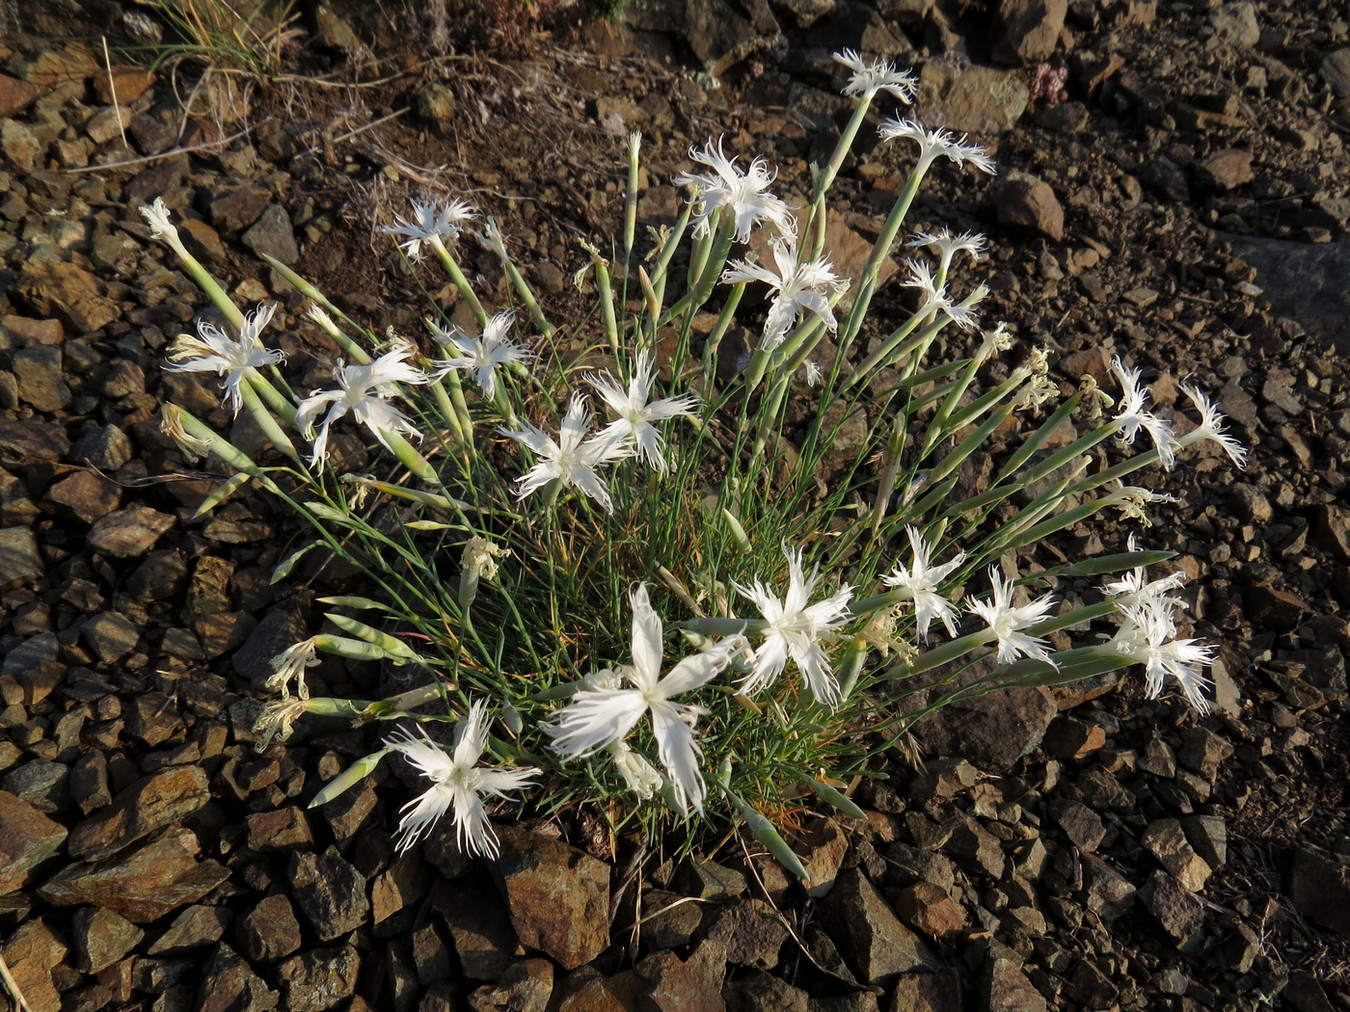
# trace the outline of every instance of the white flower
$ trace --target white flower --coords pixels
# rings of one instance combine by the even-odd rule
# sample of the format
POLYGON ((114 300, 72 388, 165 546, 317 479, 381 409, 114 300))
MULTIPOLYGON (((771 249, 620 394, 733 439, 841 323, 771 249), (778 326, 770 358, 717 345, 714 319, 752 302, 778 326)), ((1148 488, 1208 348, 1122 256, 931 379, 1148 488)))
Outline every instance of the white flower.
POLYGON ((1209 439, 1217 443, 1237 467, 1245 470, 1248 451, 1225 428, 1225 417, 1208 397, 1197 387, 1187 384, 1180 384, 1180 388, 1188 397, 1201 415, 1201 423, 1180 439, 1179 445, 1184 446, 1203 439, 1209 439))
POLYGON ((752 694, 773 684, 782 673, 790 656, 801 671, 814 698, 824 705, 833 706, 839 701, 840 690, 820 641, 847 622, 851 616, 849 609, 853 588, 846 585, 830 597, 812 604, 807 604, 820 579, 818 565, 809 577, 805 577, 801 550, 793 551, 784 544, 783 548, 789 567, 789 588, 781 601, 758 579, 748 586, 733 582, 733 587, 756 605, 767 624, 762 644, 756 649, 754 671, 739 685, 742 692, 752 694))
POLYGON ((931 548, 923 539, 921 532, 915 526, 907 526, 906 530, 913 550, 914 560, 912 566, 908 568, 901 564, 890 574, 883 578, 884 584, 908 590, 914 604, 917 629, 921 640, 928 640, 928 629, 934 617, 940 619, 951 636, 956 634, 956 611, 953 605, 938 592, 939 583, 965 561, 965 552, 959 552, 949 561, 940 565, 932 565, 929 560, 931 548))
POLYGON ((310 703, 304 698, 292 699, 288 697, 267 702, 253 724, 253 731, 259 736, 254 748, 257 753, 265 752, 273 740, 284 742, 292 735, 294 722, 310 709, 310 703))
POLYGON ((476 338, 470 337, 457 329, 449 331, 433 326, 432 335, 437 342, 454 350, 459 354, 437 364, 446 368, 466 371, 474 369, 474 380, 488 399, 495 396, 495 371, 502 366, 527 361, 533 354, 513 343, 506 335, 514 320, 514 314, 507 310, 492 316, 484 327, 482 335, 476 338))
POLYGON ((606 748, 616 768, 624 780, 627 787, 641 800, 648 800, 661 787, 663 778, 659 772, 640 754, 632 750, 622 739, 611 742, 606 748))
POLYGON ((981 171, 992 174, 996 171, 993 162, 982 147, 967 142, 964 135, 958 140, 955 135, 944 129, 925 130, 920 124, 911 120, 891 118, 884 121, 880 128, 881 137, 885 140, 904 138, 912 139, 920 145, 920 155, 914 172, 920 175, 925 173, 934 160, 940 156, 948 157, 959 166, 969 162, 981 171))
POLYGON ((976 360, 982 362, 1002 351, 1007 350, 1013 346, 1013 340, 1011 335, 1007 333, 1007 323, 1001 320, 991 331, 982 331, 982 342, 976 354, 976 360))
POLYGON ((1126 486, 1122 483, 1121 487, 1104 496, 1105 504, 1119 509, 1123 518, 1140 520, 1145 526, 1152 526, 1152 520, 1147 514, 1147 507, 1155 503, 1174 503, 1181 502, 1178 498, 1166 493, 1157 493, 1141 487, 1126 486))
POLYGON ((384 742, 387 746, 402 753, 406 760, 433 782, 426 792, 403 807, 398 852, 404 852, 432 827, 447 810, 451 811, 459 847, 466 854, 496 857, 499 843, 488 821, 482 795, 506 797, 506 792, 532 785, 532 779, 542 771, 533 767, 509 769, 476 766, 487 744, 486 701, 476 700, 471 704, 466 718, 455 726, 454 752, 452 756, 423 733, 420 737, 400 727, 384 742))
POLYGON ((745 261, 732 261, 722 275, 722 283, 763 282, 777 292, 766 317, 763 335, 758 346, 761 350, 772 350, 783 341, 789 330, 804 310, 814 313, 832 333, 838 327, 824 288, 839 294, 848 287, 848 282, 835 275, 829 263, 821 259, 799 264, 795 237, 789 234, 769 239, 769 244, 778 270, 776 274, 762 265, 745 261))
POLYGON ((966 299, 959 303, 954 303, 948 295, 946 286, 936 287, 931 269, 925 262, 910 259, 907 263, 910 273, 909 279, 901 283, 903 287, 912 287, 918 289, 922 297, 920 304, 915 311, 915 315, 922 317, 934 311, 941 311, 962 329, 975 328, 979 318, 972 308, 988 294, 988 290, 984 285, 977 286, 966 299))
POLYGON ((261 307, 245 319, 238 339, 234 339, 210 322, 198 321, 198 336, 182 335, 175 342, 170 354, 181 359, 164 366, 168 371, 215 372, 223 377, 222 387, 225 392, 222 401, 236 417, 243 405, 241 386, 249 370, 285 361, 285 355, 282 351, 261 347, 258 335, 274 315, 275 306, 270 304, 261 307))
POLYGON ((1048 594, 1027 605, 1013 606, 1013 581, 1001 579, 996 567, 990 567, 989 574, 994 593, 991 600, 973 599, 968 608, 983 619, 997 638, 998 646, 997 662, 1006 664, 1021 655, 1053 663, 1042 639, 1036 638, 1020 631, 1045 619, 1054 605, 1053 595, 1048 594))
POLYGON ((1175 461, 1175 452, 1178 444, 1168 423, 1144 409, 1150 395, 1139 386, 1141 370, 1126 368, 1118 357, 1113 357, 1110 367, 1121 383, 1123 392, 1120 404, 1120 413, 1113 419, 1120 430, 1120 439, 1127 444, 1132 444, 1140 428, 1147 431, 1157 450, 1160 461, 1165 469, 1170 469, 1175 461))
POLYGON ((906 244, 912 247, 931 246, 938 250, 940 259, 939 267, 941 271, 947 271, 956 253, 965 252, 969 254, 973 262, 977 263, 983 258, 987 240, 983 234, 968 232, 953 235, 947 228, 941 228, 932 233, 920 232, 906 244))
POLYGON ((317 467, 326 459, 329 430, 334 422, 350 413, 357 422, 365 425, 382 445, 389 449, 387 438, 390 434, 419 435, 411 421, 385 399, 396 393, 395 383, 425 384, 431 378, 406 362, 415 349, 403 344, 367 365, 347 365, 340 363, 334 368, 334 377, 339 389, 315 393, 301 402, 297 409, 296 425, 308 439, 313 435, 315 417, 326 404, 330 406, 313 444, 312 465, 317 467))
POLYGON ((847 48, 833 55, 833 59, 849 68, 853 73, 842 93, 848 96, 870 100, 878 91, 885 90, 898 100, 907 104, 912 102, 918 90, 918 82, 910 72, 897 71, 890 61, 878 60, 866 65, 856 51, 847 48))
POLYGON ((437 244, 455 240, 462 232, 464 222, 477 217, 477 211, 461 200, 453 200, 438 209, 436 205, 412 201, 413 214, 411 219, 396 218, 397 225, 380 227, 383 233, 405 237, 399 244, 409 258, 415 261, 421 259, 423 243, 437 244))
POLYGON ((713 169, 714 175, 683 173, 674 178, 676 185, 690 185, 696 188, 695 236, 707 235, 710 218, 718 208, 729 208, 734 217, 735 237, 738 242, 747 242, 751 228, 762 219, 767 219, 782 232, 791 232, 794 226, 789 209, 781 199, 765 191, 774 178, 762 157, 756 157, 743 175, 735 166, 734 159, 725 158, 720 137, 715 143, 710 139, 702 150, 692 146, 689 153, 690 158, 713 169))
POLYGON ((645 714, 650 713, 660 761, 667 771, 679 804, 702 811, 705 787, 699 765, 702 752, 694 737, 693 727, 702 708, 674 702, 674 697, 693 691, 719 675, 744 644, 743 636, 730 636, 678 662, 665 677, 661 677, 663 622, 651 606, 645 584, 636 584, 629 593, 632 607, 632 664, 619 667, 618 673, 633 688, 581 688, 544 731, 554 738, 552 748, 565 758, 584 757, 625 738, 645 714))
POLYGON ((311 637, 288 648, 273 658, 270 664, 272 673, 264 682, 266 689, 278 691, 283 700, 290 698, 290 684, 295 681, 297 697, 302 700, 308 699, 310 694, 305 677, 305 669, 319 664, 320 660, 317 656, 317 637, 311 637))
POLYGON ((169 216, 170 212, 161 195, 157 196, 150 206, 141 206, 138 211, 147 221, 152 237, 164 241, 176 249, 181 248, 181 242, 176 228, 172 223, 169 216))
POLYGON ((552 481, 559 480, 566 486, 574 486, 594 500, 608 512, 612 512, 613 504, 607 488, 596 472, 596 468, 627 455, 627 449, 610 435, 603 433, 589 439, 585 439, 593 416, 587 409, 585 396, 577 395, 572 400, 560 426, 559 438, 556 442, 541 430, 526 421, 524 430, 497 429, 499 433, 520 442, 541 458, 519 481, 517 496, 523 499, 552 481))
POLYGON ((681 416, 692 417, 699 404, 698 396, 691 394, 649 401, 657 370, 650 352, 643 349, 637 353, 626 390, 608 373, 588 377, 588 381, 616 417, 601 433, 620 446, 632 445, 638 457, 664 475, 670 469, 662 453, 663 442, 661 435, 653 423, 681 416))
POLYGON ((1199 667, 1212 663, 1214 656, 1214 647, 1191 638, 1175 639, 1176 629, 1171 613, 1175 600, 1164 596, 1156 595, 1120 607, 1125 620, 1110 644, 1117 652, 1145 665, 1148 694, 1154 699, 1161 694, 1165 679, 1169 675, 1177 681, 1191 705, 1201 714, 1209 712, 1209 704, 1203 694, 1204 687, 1210 683, 1199 667))
MULTIPOLYGON (((1181 604, 1180 599, 1170 596, 1170 591, 1185 585, 1185 575, 1180 572, 1174 572, 1156 580, 1149 581, 1144 566, 1139 566, 1118 580, 1105 582, 1101 588, 1107 596, 1114 598, 1119 607, 1148 605, 1152 601, 1163 603, 1169 608, 1181 604)), ((1128 551, 1133 552, 1139 551, 1135 535, 1131 534, 1128 540, 1128 551)))

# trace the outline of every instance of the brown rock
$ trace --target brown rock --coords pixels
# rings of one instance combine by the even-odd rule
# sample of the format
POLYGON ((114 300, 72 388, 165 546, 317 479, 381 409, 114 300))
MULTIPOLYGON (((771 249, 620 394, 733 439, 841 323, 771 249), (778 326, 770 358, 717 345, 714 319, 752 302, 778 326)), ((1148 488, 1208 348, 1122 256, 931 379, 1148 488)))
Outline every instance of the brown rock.
POLYGON ((360 956, 352 945, 313 950, 294 956, 279 967, 277 973, 285 1008, 290 1012, 322 1012, 336 1007, 355 992, 360 965, 360 956))
POLYGON ((982 1012, 1007 1012, 1014 1009, 1020 1012, 1047 1012, 1048 1008, 1045 998, 1031 983, 1017 961, 995 950, 991 950, 986 960, 980 984, 978 1009, 982 1012))
POLYGON ((229 872, 215 861, 198 859, 199 845, 194 834, 188 829, 177 829, 111 859, 91 864, 82 862, 68 866, 39 888, 38 894, 54 906, 74 906, 92 904, 104 907, 137 924, 155 920, 204 896, 228 877, 229 872))
POLYGON ((150 956, 173 955, 215 943, 220 940, 232 917, 231 909, 222 906, 194 905, 180 912, 169 927, 151 944, 147 951, 150 956))
POLYGON ((848 839, 837 823, 831 818, 821 818, 812 821, 801 835, 799 850, 802 862, 807 872, 807 877, 803 882, 809 896, 816 897, 822 896, 832 888, 839 868, 848 849, 848 839))
POLYGON ((71 447, 63 426, 56 423, 40 422, 28 420, 0 420, 0 464, 9 467, 58 462, 71 447))
POLYGON ((301 930, 290 900, 282 893, 264 897, 236 922, 234 933, 237 945, 252 962, 268 962, 288 955, 298 950, 302 942, 301 930))
POLYGON ((370 915, 366 879, 331 846, 324 854, 294 852, 287 871, 294 890, 294 898, 322 940, 329 941, 351 932, 362 925, 370 915))
POLYGON ((609 866, 559 841, 511 827, 502 827, 502 852, 496 863, 496 871, 503 878, 511 920, 521 944, 541 951, 555 959, 564 969, 571 970, 591 960, 608 945, 609 866))
POLYGON ((131 843, 164 826, 179 822, 205 805, 210 799, 207 775, 199 766, 183 766, 169 768, 136 781, 119 794, 111 807, 101 810, 75 827, 68 840, 68 850, 73 857, 94 861, 107 857, 131 843))
POLYGON ((107 71, 94 77, 94 87, 99 102, 103 104, 130 104, 155 83, 155 75, 144 68, 128 66, 113 66, 110 75, 107 71))
POLYGON ((83 972, 96 974, 124 957, 144 936, 144 932, 135 925, 111 911, 97 907, 84 907, 75 911, 71 918, 72 924, 71 939, 74 952, 74 966, 83 972))
POLYGON ((896 974, 938 969, 940 964, 921 939, 899 920, 873 884, 857 869, 849 869, 839 875, 834 889, 820 901, 822 921, 858 979, 867 983, 875 983, 896 974))
POLYGON ((1295 852, 1290 868, 1287 891, 1295 907, 1302 916, 1345 935, 1350 935, 1350 867, 1344 859, 1337 859, 1310 849, 1301 849, 1295 852))
POLYGON ((1057 241, 1064 237, 1064 215, 1063 210, 1052 188, 1042 180, 1023 174, 1009 176, 993 190, 992 197, 999 222, 1036 233, 1057 241))
POLYGON ((994 43, 992 54, 996 61, 1014 66, 1031 64, 1045 60, 1054 52, 1064 25, 1069 0, 1000 0, 997 17, 1003 33, 994 43))
POLYGON ((117 558, 129 558, 143 555, 149 551, 155 543, 174 523, 174 517, 144 506, 135 505, 104 516, 93 525, 88 534, 88 541, 91 547, 103 554, 117 558))
POLYGON ((434 901, 449 929, 452 942, 465 975, 476 980, 498 980, 514 959, 515 936, 499 891, 480 877, 471 875, 448 882, 436 891, 434 901))
POLYGON ((1183 947, 1194 938, 1202 926, 1204 917, 1203 909, 1198 899, 1175 879, 1163 871, 1158 871, 1139 891, 1139 896, 1144 905, 1153 915, 1174 943, 1183 947))
POLYGON ((1036 747, 1058 711, 1052 695, 1043 687, 1012 687, 948 705, 916 724, 915 733, 926 755, 962 755, 981 770, 993 773, 1005 771, 1019 758, 1036 747))
POLYGON ((789 933, 781 917, 771 905, 760 899, 743 899, 713 912, 706 934, 708 940, 722 944, 725 948, 727 961, 737 965, 752 966, 768 970, 778 965, 780 950, 789 933))
POLYGON ((1255 177, 1252 168, 1253 153, 1249 151, 1229 148, 1221 150, 1196 163, 1196 173, 1201 182, 1215 189, 1226 191, 1253 181, 1255 177))
POLYGON ((89 471, 77 471, 53 485, 48 491, 46 499, 63 507, 72 515, 85 523, 91 524, 120 506, 120 490, 116 485, 89 471))
POLYGON ((924 122, 937 122, 958 133, 998 133, 1012 128, 1028 106, 1030 93, 1021 72, 978 65, 957 68, 945 61, 927 60, 921 71, 919 105, 924 122))
POLYGON ((1090 853, 1096 850, 1105 835, 1105 825, 1098 814, 1080 802, 1070 800, 1056 799, 1049 802, 1048 811, 1050 815, 1080 851, 1090 853))
POLYGON ((960 935, 968 929, 968 919, 964 910, 952 900, 945 890, 929 882, 919 882, 901 891, 895 898, 895 911, 903 921, 915 930, 934 938, 941 939, 951 935, 960 935))
POLYGON ((121 316, 120 305, 104 296, 100 282, 90 273, 72 263, 33 258, 24 266, 16 286, 19 295, 41 315, 57 317, 80 334, 86 335, 100 329, 121 316))
POLYGON ((548 960, 535 958, 514 961, 496 984, 480 988, 469 996, 468 1003, 472 1012, 498 1012, 502 1009, 509 1009, 513 1012, 546 1012, 553 992, 554 978, 552 965, 548 960))
MULTIPOLYGON (((8 940, 0 953, 3 957, 14 987, 25 998, 31 1012, 58 1012, 62 1007, 61 997, 53 981, 52 972, 62 960, 68 949, 41 919, 33 919, 22 924, 8 940)), ((6 985, 5 994, 12 993, 6 985)))
POLYGON ((1195 852, 1186 837, 1180 822, 1175 818, 1158 819, 1150 824, 1143 834, 1142 842, 1183 887, 1193 892, 1202 889, 1212 870, 1195 852))
POLYGON ((269 1012, 277 1007, 280 997, 277 992, 270 990, 265 982, 253 972, 247 963, 227 945, 219 942, 210 962, 205 969, 194 1001, 188 1003, 197 1012, 269 1012))
POLYGON ((0 74, 0 118, 10 118, 21 112, 41 94, 42 89, 35 84, 0 74))
POLYGON ((6 791, 0 791, 0 895, 8 895, 23 886, 33 869, 59 852, 67 836, 67 830, 34 808, 25 801, 6 791))

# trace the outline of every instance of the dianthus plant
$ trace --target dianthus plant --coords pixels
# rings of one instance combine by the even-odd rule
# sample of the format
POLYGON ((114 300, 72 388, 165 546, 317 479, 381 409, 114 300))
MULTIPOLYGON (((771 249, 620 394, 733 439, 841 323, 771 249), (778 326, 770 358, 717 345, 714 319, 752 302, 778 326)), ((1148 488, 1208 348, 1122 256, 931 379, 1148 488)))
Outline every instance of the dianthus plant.
POLYGON ((315 801, 326 801, 383 763, 398 763, 424 791, 407 802, 400 840, 407 846, 445 820, 466 852, 491 855, 498 846, 488 818, 589 806, 613 825, 657 833, 710 820, 742 821, 790 867, 801 870, 789 841, 794 811, 822 801, 857 816, 851 788, 886 774, 885 750, 945 701, 1012 685, 1048 685, 1135 667, 1148 694, 1177 690, 1202 711, 1212 649, 1187 633, 1177 576, 1147 576, 1168 554, 1136 548, 1046 568, 1053 539, 1109 508, 1144 521, 1146 508, 1171 498, 1123 482, 1147 465, 1179 466, 1192 443, 1210 439, 1240 467, 1244 454, 1203 392, 1184 387, 1200 419, 1156 415, 1138 368, 1112 363, 1116 402, 1089 378, 1066 398, 1048 378, 1046 356, 978 317, 986 288, 960 274, 981 262, 985 238, 936 228, 902 234, 913 197, 929 171, 995 172, 993 161, 977 145, 904 117, 882 121, 880 157, 900 174, 898 197, 865 261, 841 264, 826 246, 829 191, 875 99, 908 101, 914 90, 909 74, 840 53, 854 110, 829 161, 803 190, 781 180, 763 156, 731 152, 719 137, 691 149, 682 213, 637 247, 640 136, 628 139, 626 215, 607 256, 585 242, 576 282, 594 298, 594 312, 562 316, 535 297, 497 224, 461 202, 421 203, 385 229, 422 272, 445 272, 451 299, 427 302, 425 334, 372 334, 308 281, 269 261, 310 303, 306 316, 336 344, 327 382, 294 391, 265 327, 271 306, 246 317, 184 247, 162 201, 145 210, 154 237, 167 242, 231 325, 178 343, 170 368, 219 375, 224 412, 250 417, 275 449, 254 460, 183 408, 166 406, 165 427, 187 455, 212 456, 236 475, 200 507, 205 514, 250 480, 294 511, 310 532, 276 568, 279 580, 311 549, 354 563, 368 578, 362 595, 327 598, 323 628, 277 655, 258 732, 263 743, 290 737, 298 720, 325 715, 386 724, 383 746, 328 784, 315 801), (354 700, 330 691, 345 662, 363 685, 401 685, 354 700), (506 283, 477 291, 468 278, 496 267, 506 283), (460 268, 471 235, 481 243, 473 271, 460 268), (970 353, 934 362, 937 340, 970 353), (874 303, 890 267, 895 274, 886 308, 874 303))

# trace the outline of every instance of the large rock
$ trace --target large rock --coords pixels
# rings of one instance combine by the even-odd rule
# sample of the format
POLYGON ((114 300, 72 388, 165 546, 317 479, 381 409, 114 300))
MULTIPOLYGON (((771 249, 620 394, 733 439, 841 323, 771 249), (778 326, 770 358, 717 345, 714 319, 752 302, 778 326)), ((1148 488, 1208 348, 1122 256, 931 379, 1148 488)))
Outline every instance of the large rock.
POLYGON ((1257 269, 1256 283, 1278 313, 1296 322, 1311 335, 1332 344, 1343 353, 1350 353, 1350 242, 1310 244, 1286 240, 1242 236, 1218 231, 1216 237, 1230 243, 1235 254, 1257 269))
POLYGON ((24 266, 16 286, 18 294, 43 317, 57 317, 82 336, 98 330, 120 317, 121 311, 119 304, 104 296, 101 284, 91 273, 72 263, 33 258, 24 266))
POLYGON ((502 851, 495 866, 503 881, 512 923, 522 945, 544 952, 569 971, 592 960, 608 945, 609 866, 562 842, 511 827, 501 827, 502 851))
POLYGON ((70 836, 67 849, 73 857, 89 860, 100 860, 160 828, 180 821, 203 807, 210 799, 207 774, 200 766, 181 766, 168 768, 135 781, 118 795, 111 806, 99 811, 75 827, 70 836))
POLYGON ((1069 0, 1000 0, 997 17, 1003 31, 993 45, 992 55, 999 62, 1014 66, 1031 64, 1046 60, 1054 51, 1063 28, 1069 0))
POLYGON ((67 836, 67 830, 25 801, 6 791, 0 791, 0 895, 8 895, 22 886, 32 870, 59 852, 67 836))
POLYGON ((174 523, 174 517, 144 506, 132 506, 107 515, 94 524, 88 535, 89 545, 100 553, 117 558, 129 558, 141 556, 149 552, 156 542, 174 523))
POLYGON ((1013 226, 1058 241, 1064 237, 1064 212, 1052 188, 1040 179, 1019 172, 1003 180, 993 189, 992 198, 1000 224, 1013 226))
POLYGON ((920 721, 913 730, 925 754, 936 756, 961 755, 986 772, 1002 772, 1037 746, 1058 711, 1049 690, 1039 687, 1013 687, 951 704, 920 721))
POLYGON ((0 528, 0 591, 26 585, 39 579, 45 574, 45 564, 40 553, 34 533, 29 527, 0 528))
POLYGON ((916 104, 925 127, 944 127, 958 133, 996 133, 1012 129, 1028 105, 1030 93, 1022 72, 975 65, 959 69, 944 61, 929 60, 920 73, 920 93, 916 104))
POLYGON ((91 904, 104 907, 137 924, 156 920, 181 907, 200 899, 226 879, 229 871, 213 860, 198 860, 200 847, 194 834, 188 829, 177 829, 105 861, 69 865, 38 889, 38 895, 54 906, 78 906, 91 904))
POLYGON ((898 974, 941 969, 941 964, 918 936, 902 923, 876 888, 856 867, 840 873, 834 887, 820 902, 821 918, 837 947, 860 981, 874 984, 898 974))

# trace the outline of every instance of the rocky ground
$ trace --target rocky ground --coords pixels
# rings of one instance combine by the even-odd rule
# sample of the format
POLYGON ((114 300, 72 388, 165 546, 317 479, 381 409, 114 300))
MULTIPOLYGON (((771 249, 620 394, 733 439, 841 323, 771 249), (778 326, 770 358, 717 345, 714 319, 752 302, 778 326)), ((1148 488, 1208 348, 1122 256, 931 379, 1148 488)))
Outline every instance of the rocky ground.
MULTIPOLYGON (((282 78, 249 94, 198 79, 186 61, 147 74, 96 41, 141 42, 155 28, 140 5, 53 6, 0 45, 0 655, 0 953, 31 1009, 891 1010, 1330 1010, 1350 1006, 1350 836, 1347 832, 1346 650, 1350 649, 1350 506, 1346 506, 1350 324, 1350 50, 1345 13, 1332 3, 882 1, 871 9, 833 0, 630 2, 618 23, 513 18, 439 50, 435 24, 386 26, 323 14, 286 43, 282 78), (974 134, 998 157, 995 181, 937 171, 908 224, 980 229, 991 237, 989 318, 1006 318, 1024 344, 1045 343, 1066 389, 1119 354, 1141 367, 1168 408, 1186 378, 1213 392, 1253 456, 1241 474, 1216 453, 1159 479, 1181 502, 1160 508, 1145 543, 1178 551, 1200 636, 1221 644, 1214 715, 1198 720, 1180 699, 1145 700, 1137 675, 1053 692, 1026 689, 952 709, 918 727, 921 769, 897 760, 887 783, 858 792, 867 820, 806 819, 795 842, 814 875, 809 895, 746 840, 711 838, 699 858, 675 862, 620 840, 616 858, 583 819, 502 826, 503 858, 466 862, 444 835, 397 859, 390 834, 408 790, 387 774, 319 809, 305 803, 370 742, 362 733, 319 727, 255 753, 256 680, 270 654, 319 621, 314 597, 351 587, 352 574, 314 566, 273 587, 269 573, 287 550, 287 521, 258 496, 238 499, 199 522, 187 518, 220 478, 180 459, 157 425, 164 399, 212 415, 219 391, 160 368, 166 343, 189 326, 205 301, 148 236, 135 207, 158 195, 190 216, 190 241, 241 304, 274 299, 298 388, 317 384, 334 357, 288 290, 253 254, 272 253, 378 326, 417 332, 420 293, 374 230, 413 195, 461 195, 499 217, 539 290, 564 301, 581 239, 607 235, 619 214, 623 136, 641 128, 648 162, 643 217, 671 215, 688 144, 725 131, 729 149, 766 153, 789 190, 828 149, 844 108, 829 53, 847 45, 921 70, 920 118, 974 134), (388 42, 397 35, 429 40, 410 52, 388 42)), ((910 153, 866 144, 838 185, 844 234, 873 237, 910 153)), ((1110 523, 1052 546, 1072 558, 1124 540, 1110 523)), ((315 673, 338 693, 377 675, 330 662, 315 673)), ((493 277, 486 253, 469 266, 493 277)))

